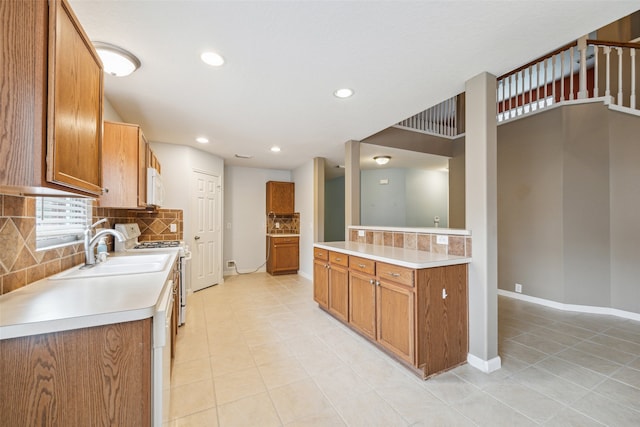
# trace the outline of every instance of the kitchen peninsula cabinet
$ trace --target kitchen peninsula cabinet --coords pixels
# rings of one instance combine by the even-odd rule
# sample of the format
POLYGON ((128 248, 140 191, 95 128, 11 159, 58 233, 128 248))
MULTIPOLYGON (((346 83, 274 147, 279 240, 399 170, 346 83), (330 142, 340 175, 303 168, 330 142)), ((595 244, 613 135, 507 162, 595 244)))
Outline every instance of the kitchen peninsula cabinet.
POLYGON ((336 317, 344 322, 348 322, 348 268, 348 256, 340 253, 331 251, 329 254, 329 287, 328 310, 336 317))
POLYGON ((99 200, 102 207, 132 208, 143 208, 147 206, 146 200, 147 182, 147 158, 148 144, 139 125, 104 121, 103 154, 104 169, 103 177, 105 191, 99 200))
POLYGON ((314 298, 323 309, 370 340, 387 353, 400 361, 421 377, 425 378, 456 366, 466 361, 468 348, 467 279, 467 260, 451 262, 446 255, 430 254, 425 257, 442 257, 442 261, 435 262, 433 267, 411 267, 395 264, 393 259, 386 259, 384 263, 379 255, 373 259, 365 253, 354 255, 352 250, 345 253, 328 249, 337 244, 317 244, 314 248, 314 298), (340 274, 336 274, 335 283, 331 271, 344 268, 348 265, 347 279, 343 280, 340 274), (348 260, 335 266, 330 262, 339 258, 348 260), (347 314, 342 313, 341 306, 345 301, 348 306, 347 314), (349 297, 342 296, 345 288, 349 297))
POLYGON ((29 425, 34 426, 90 426, 103 425, 126 426, 151 426, 151 347, 152 319, 148 319, 3 340, 0 349, 0 376, 2 383, 0 390, 0 404, 1 424, 9 426, 29 425))
POLYGON ((266 210, 267 214, 289 214, 294 213, 295 201, 295 184, 291 182, 270 181, 266 183, 266 210))
POLYGON ((2 22, 0 45, 3 60, 0 65, 3 91, 0 96, 0 121, 4 128, 1 138, 0 161, 4 166, 0 174, 0 190, 30 194, 63 194, 100 195, 102 190, 101 149, 102 140, 103 70, 99 57, 66 0, 24 0, 4 2, 0 10, 2 22))

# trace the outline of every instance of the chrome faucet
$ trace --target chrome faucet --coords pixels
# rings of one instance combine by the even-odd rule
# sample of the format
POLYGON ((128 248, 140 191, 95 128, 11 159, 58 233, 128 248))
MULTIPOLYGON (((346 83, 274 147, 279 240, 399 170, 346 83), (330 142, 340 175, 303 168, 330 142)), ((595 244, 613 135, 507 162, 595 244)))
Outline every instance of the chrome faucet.
POLYGON ((108 219, 104 218, 87 227, 84 232, 85 268, 93 266, 96 264, 95 252, 95 248, 100 238, 106 235, 112 235, 120 242, 125 241, 125 236, 119 231, 112 229, 102 229, 93 236, 92 230, 98 225, 107 221, 108 219))

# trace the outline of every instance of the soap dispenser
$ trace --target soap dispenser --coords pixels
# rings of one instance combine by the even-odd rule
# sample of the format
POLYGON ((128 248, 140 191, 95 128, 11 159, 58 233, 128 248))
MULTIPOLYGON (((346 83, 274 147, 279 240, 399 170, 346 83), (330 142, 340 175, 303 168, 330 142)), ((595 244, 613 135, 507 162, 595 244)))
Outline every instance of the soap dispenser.
POLYGON ((98 262, 102 262, 106 261, 106 257, 108 256, 108 250, 105 238, 103 236, 99 241, 97 246, 98 262))

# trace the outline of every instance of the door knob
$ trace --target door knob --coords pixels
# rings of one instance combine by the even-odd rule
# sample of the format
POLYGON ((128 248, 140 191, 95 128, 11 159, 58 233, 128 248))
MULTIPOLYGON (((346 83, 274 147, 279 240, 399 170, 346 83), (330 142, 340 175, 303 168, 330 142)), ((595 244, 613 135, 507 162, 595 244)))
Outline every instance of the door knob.
POLYGON ((196 235, 194 238, 195 240, 199 240, 200 238, 201 237, 196 235))

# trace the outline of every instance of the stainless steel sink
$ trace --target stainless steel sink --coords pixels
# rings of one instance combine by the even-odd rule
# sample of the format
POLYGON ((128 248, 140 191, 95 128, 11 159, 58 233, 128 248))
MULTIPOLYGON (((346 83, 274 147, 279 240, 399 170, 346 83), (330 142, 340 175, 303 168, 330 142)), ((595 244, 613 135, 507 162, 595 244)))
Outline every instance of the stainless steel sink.
POLYGON ((91 268, 75 267, 50 277, 50 280, 56 280, 110 276, 151 273, 161 271, 165 269, 171 258, 171 254, 157 254, 152 254, 134 255, 120 256, 109 258, 104 262, 97 264, 91 268))

